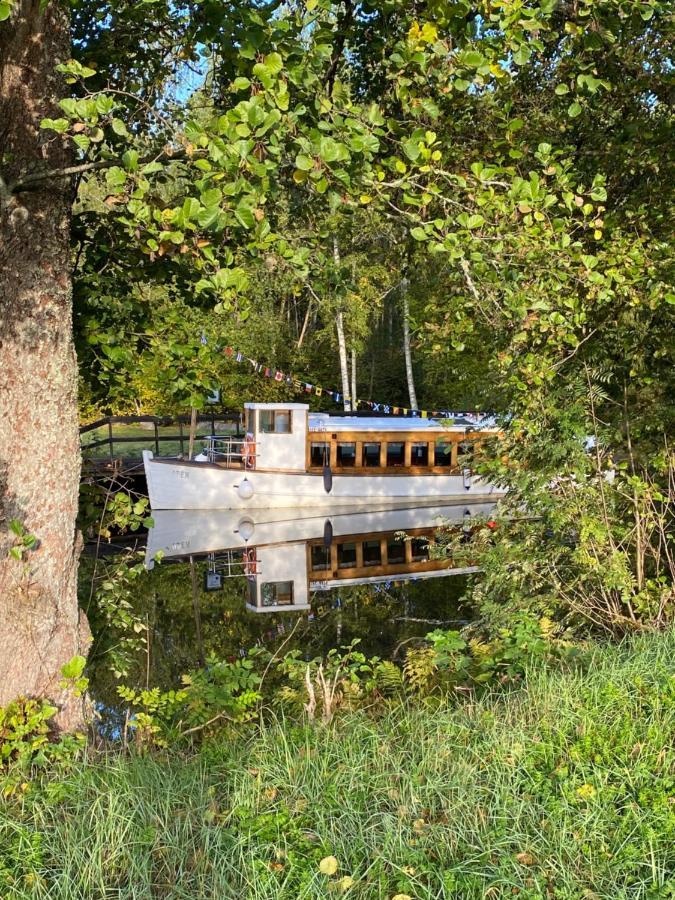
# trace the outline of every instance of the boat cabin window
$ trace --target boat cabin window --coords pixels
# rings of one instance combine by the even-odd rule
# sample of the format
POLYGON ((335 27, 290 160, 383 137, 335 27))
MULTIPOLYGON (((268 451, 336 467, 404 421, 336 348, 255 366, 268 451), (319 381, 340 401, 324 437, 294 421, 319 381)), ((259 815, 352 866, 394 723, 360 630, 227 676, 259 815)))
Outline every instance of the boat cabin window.
POLYGON ((403 564, 406 560, 405 547, 405 543, 394 536, 390 536, 387 541, 387 561, 389 565, 403 564))
POLYGON ((330 444, 326 442, 312 442, 310 448, 310 465, 314 467, 322 467, 329 464, 330 460, 330 444))
POLYGON ((362 465, 365 467, 380 467, 380 443, 367 442, 362 444, 362 465))
POLYGON ((428 443, 424 442, 417 443, 412 443, 411 448, 411 466, 427 467, 429 463, 429 454, 428 443))
POLYGON ((411 543, 411 547, 412 561, 416 562, 429 560, 429 548, 428 541, 424 538, 412 538, 411 543))
POLYGON ((356 442, 337 442, 337 454, 336 458, 338 467, 354 467, 356 463, 356 442))
POLYGON ((435 442, 434 465, 440 467, 451 467, 452 463, 452 443, 443 440, 435 442))
POLYGON ((382 561, 380 540, 367 540, 363 542, 363 560, 364 566, 368 566, 381 565, 382 561))
POLYGON ((468 465, 473 460, 475 449, 474 441, 464 440, 458 445, 458 453, 461 459, 461 461, 464 465, 468 465))
POLYGON ((337 550, 338 568, 355 568, 357 560, 356 555, 356 542, 344 542, 346 543, 339 544, 337 550))
POLYGON ((259 419, 261 433, 289 434, 292 432, 292 414, 290 410, 260 410, 259 419))
POLYGON ((404 444, 403 442, 388 442, 387 446, 386 463, 387 467, 392 467, 403 466, 405 461, 404 444))
POLYGON ((293 605, 293 581, 281 581, 279 582, 266 582, 261 584, 261 600, 262 606, 285 605, 293 605))
POLYGON ((330 569, 330 548, 320 544, 311 546, 311 569, 313 572, 318 571, 324 571, 330 569))

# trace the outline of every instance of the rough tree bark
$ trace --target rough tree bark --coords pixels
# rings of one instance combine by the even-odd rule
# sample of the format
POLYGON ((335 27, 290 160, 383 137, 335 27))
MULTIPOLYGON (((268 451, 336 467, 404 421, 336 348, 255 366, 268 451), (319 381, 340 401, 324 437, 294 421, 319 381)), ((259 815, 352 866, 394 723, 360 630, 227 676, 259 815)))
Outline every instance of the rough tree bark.
POLYGON ((77 367, 72 335, 69 235, 72 185, 69 178, 54 178, 13 194, 11 185, 24 173, 68 166, 71 157, 66 140, 38 128, 42 117, 59 117, 58 98, 64 95, 62 81, 54 66, 70 57, 68 4, 50 0, 42 10, 40 0, 14 0, 11 18, 0 24, 0 348, 0 706, 20 694, 48 698, 58 706, 57 725, 68 730, 81 724, 82 704, 60 688, 60 666, 78 653, 85 652, 90 639, 86 619, 78 614, 77 593, 78 538, 76 525, 80 464, 77 400, 77 367), (17 539, 9 527, 13 519, 40 543, 20 561, 8 554, 17 539))

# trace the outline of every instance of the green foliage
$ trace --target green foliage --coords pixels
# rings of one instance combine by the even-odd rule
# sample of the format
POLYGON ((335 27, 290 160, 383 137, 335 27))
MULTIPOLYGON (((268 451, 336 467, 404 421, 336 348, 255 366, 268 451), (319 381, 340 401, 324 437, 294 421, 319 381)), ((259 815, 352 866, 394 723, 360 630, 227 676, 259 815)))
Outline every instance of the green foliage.
POLYGON ((156 688, 141 691, 123 686, 118 687, 118 695, 128 703, 133 712, 129 725, 134 733, 137 747, 167 747, 170 740, 178 740, 187 736, 204 737, 225 725, 241 725, 251 720, 255 715, 260 696, 259 689, 260 677, 254 670, 252 661, 246 658, 232 662, 222 661, 212 656, 204 668, 183 676, 183 689, 163 692, 156 688))
POLYGON ((80 655, 76 655, 61 667, 61 674, 63 677, 61 684, 62 689, 74 691, 75 696, 82 696, 87 689, 89 683, 88 678, 84 677, 84 671, 86 664, 86 658, 80 655))
POLYGON ((9 553, 11 557, 19 562, 25 561, 28 552, 37 549, 39 542, 36 536, 28 532, 20 521, 16 519, 12 519, 9 523, 9 528, 14 537, 13 546, 10 547, 9 553))
POLYGON ((18 790, 24 790, 28 787, 17 774, 23 776, 33 768, 43 768, 51 764, 68 762, 82 749, 85 740, 83 735, 65 735, 55 739, 53 718, 59 710, 45 701, 20 697, 4 707, 0 708, 0 784, 8 795, 18 790))

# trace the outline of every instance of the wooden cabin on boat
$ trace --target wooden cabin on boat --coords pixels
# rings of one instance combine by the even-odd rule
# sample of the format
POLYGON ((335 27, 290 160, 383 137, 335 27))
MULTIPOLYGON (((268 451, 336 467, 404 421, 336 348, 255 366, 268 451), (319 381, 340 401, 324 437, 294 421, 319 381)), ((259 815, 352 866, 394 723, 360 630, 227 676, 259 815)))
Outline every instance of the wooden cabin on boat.
POLYGON ((144 460, 152 509, 233 509, 391 502, 437 498, 493 497, 501 491, 472 474, 472 465, 484 442, 499 433, 493 421, 474 422, 458 418, 449 424, 437 419, 405 417, 370 418, 311 413, 307 404, 249 403, 245 405, 245 438, 211 437, 196 461, 156 458, 146 450, 144 460))

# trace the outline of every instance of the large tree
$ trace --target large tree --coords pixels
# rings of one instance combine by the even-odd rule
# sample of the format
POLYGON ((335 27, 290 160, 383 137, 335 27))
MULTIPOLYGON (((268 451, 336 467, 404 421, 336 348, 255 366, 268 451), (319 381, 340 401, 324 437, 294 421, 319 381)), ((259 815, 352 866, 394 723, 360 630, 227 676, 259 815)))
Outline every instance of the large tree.
POLYGON ((76 394, 77 368, 72 336, 70 261, 71 179, 64 174, 73 159, 70 144, 60 136, 41 131, 41 120, 58 114, 57 100, 64 94, 63 78, 54 67, 70 57, 69 15, 66 3, 43 3, 39 0, 17 0, 0 30, 0 490, 0 705, 18 694, 47 695, 61 702, 60 723, 69 728, 79 719, 79 707, 65 698, 59 685, 59 667, 87 646, 87 629, 78 612, 76 586, 79 549, 76 526, 80 458, 76 394), (19 191, 15 184, 36 170, 60 172, 19 191))

